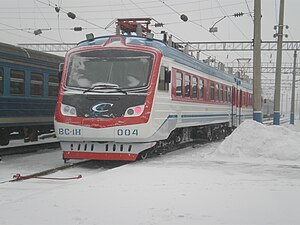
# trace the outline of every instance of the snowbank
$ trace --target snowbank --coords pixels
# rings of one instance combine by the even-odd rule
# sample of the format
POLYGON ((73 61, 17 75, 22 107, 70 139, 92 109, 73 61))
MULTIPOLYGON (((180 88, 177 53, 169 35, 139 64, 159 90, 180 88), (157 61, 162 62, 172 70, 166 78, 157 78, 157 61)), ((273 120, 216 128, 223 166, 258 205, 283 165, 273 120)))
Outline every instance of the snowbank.
POLYGON ((252 120, 246 120, 229 136, 223 141, 213 154, 215 156, 226 156, 238 158, 259 158, 268 159, 285 160, 300 161, 300 133, 292 130, 288 128, 281 126, 267 126, 252 120))

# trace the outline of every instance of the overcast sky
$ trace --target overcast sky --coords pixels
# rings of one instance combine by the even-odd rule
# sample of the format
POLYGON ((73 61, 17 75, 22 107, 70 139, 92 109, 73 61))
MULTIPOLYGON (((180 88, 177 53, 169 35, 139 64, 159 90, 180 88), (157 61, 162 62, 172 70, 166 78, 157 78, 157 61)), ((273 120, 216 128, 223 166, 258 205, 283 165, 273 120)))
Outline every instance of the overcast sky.
MULTIPOLYGON (((114 22, 109 28, 105 29, 115 18, 140 17, 151 17, 158 21, 166 25, 162 28, 151 27, 156 34, 163 30, 167 31, 183 41, 251 41, 253 37, 253 18, 254 0, 133 0, 112 0, 108 1, 92 0, 16 0, 6 1, 2 0, 0 11, 0 42, 13 44, 26 43, 45 43, 78 42, 85 39, 85 34, 92 32, 97 36, 112 34, 115 29, 114 22), (208 32, 210 26, 225 16, 225 18, 216 24, 218 31, 215 36, 208 32), (189 22, 183 22, 180 18, 179 14, 184 14, 189 18, 189 22), (70 11, 76 14, 74 21, 65 14, 70 11), (84 31, 78 32, 73 31, 73 27, 82 27, 84 31), (234 17, 233 14, 241 12, 246 14, 241 17, 234 17), (42 34, 38 35, 32 33, 37 29, 42 29, 42 34), (54 10, 55 5, 60 8, 59 13, 54 10)), ((278 24, 279 10, 280 0, 262 0, 262 40, 275 40, 272 35, 275 33, 274 25, 278 24)), ((299 17, 300 0, 285 0, 285 9, 284 24, 289 25, 289 29, 283 32, 290 36, 284 40, 300 40, 299 17)), ((240 58, 252 57, 252 52, 236 52, 216 53, 208 52, 222 62, 230 62, 240 58)), ((276 52, 262 52, 262 62, 276 62, 276 52)), ((292 52, 283 52, 283 62, 293 63, 292 52)), ((155 35, 155 37, 160 39, 162 35, 155 35)), ((201 55, 202 59, 207 56, 201 55)))
MULTIPOLYGON (((134 17, 151 17, 162 23, 167 24, 162 28, 156 28, 152 27, 154 32, 158 33, 162 30, 167 30, 175 36, 184 41, 224 41, 245 40, 250 41, 253 37, 253 22, 250 13, 253 17, 254 0, 248 0, 149 0, 113 0, 109 1, 89 0, 54 0, 50 1, 46 0, 12 0, 3 2, 0 11, 0 41, 13 44, 24 43, 73 42, 78 42, 85 38, 86 33, 93 32, 96 36, 110 34, 114 31, 114 24, 107 29, 103 29, 112 21, 117 18, 134 17), (214 37, 208 30, 213 24, 226 15, 226 18, 216 24, 218 31, 214 37), (190 20, 187 22, 180 21, 179 14, 186 14, 190 20), (67 17, 66 12, 74 12, 78 18, 73 20, 67 17), (71 29, 80 25, 84 30, 78 33, 71 29), (246 14, 241 17, 230 16, 237 12, 242 12, 246 14), (37 36, 32 33, 37 29, 42 29, 42 34, 37 36), (59 14, 54 10, 55 5, 61 8, 59 14)), ((273 37, 274 31, 273 26, 278 23, 279 5, 280 0, 262 0, 262 40, 275 40, 273 37)), ((299 14, 300 4, 300 0, 285 0, 285 24, 289 25, 289 29, 284 32, 290 36, 285 40, 300 40, 300 31, 298 23, 300 18, 299 14)), ((160 34, 155 36, 160 39, 160 34)))

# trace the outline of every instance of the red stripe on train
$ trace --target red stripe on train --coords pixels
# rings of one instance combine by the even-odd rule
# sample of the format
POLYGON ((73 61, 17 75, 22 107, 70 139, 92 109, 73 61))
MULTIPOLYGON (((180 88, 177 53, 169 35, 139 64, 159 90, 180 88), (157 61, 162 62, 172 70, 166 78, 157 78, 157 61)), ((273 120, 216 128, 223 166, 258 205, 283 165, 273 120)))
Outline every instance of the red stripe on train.
POLYGON ((64 151, 63 154, 63 158, 66 159, 83 159, 102 160, 106 160, 125 161, 135 161, 138 155, 139 154, 119 153, 106 153, 88 152, 78 152, 68 151, 64 151))

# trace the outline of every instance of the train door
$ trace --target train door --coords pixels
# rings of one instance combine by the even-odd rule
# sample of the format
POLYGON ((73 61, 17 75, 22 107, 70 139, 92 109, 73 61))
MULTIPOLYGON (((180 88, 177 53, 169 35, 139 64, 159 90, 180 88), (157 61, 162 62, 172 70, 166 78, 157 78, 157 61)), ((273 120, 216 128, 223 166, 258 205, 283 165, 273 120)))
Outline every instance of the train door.
POLYGON ((243 101, 242 103, 243 99, 243 94, 242 90, 238 90, 238 125, 240 125, 242 121, 241 120, 242 115, 242 111, 243 101))
POLYGON ((232 124, 235 128, 237 125, 237 104, 236 100, 237 100, 236 96, 237 94, 236 89, 233 85, 232 87, 232 101, 231 108, 232 106, 232 111, 231 116, 232 124))

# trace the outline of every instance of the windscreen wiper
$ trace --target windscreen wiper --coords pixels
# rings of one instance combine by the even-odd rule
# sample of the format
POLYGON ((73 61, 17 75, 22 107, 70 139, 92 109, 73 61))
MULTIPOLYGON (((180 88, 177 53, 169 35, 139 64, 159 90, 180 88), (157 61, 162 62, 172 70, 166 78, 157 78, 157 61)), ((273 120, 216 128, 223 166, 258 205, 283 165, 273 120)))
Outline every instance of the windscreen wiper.
POLYGON ((119 87, 119 86, 115 84, 107 83, 106 83, 99 82, 92 85, 87 89, 82 92, 85 93, 90 92, 97 91, 95 92, 110 93, 115 93, 119 92, 123 93, 127 95, 127 92, 119 87), (113 91, 102 91, 105 90, 110 90, 108 89, 113 89, 113 91))

